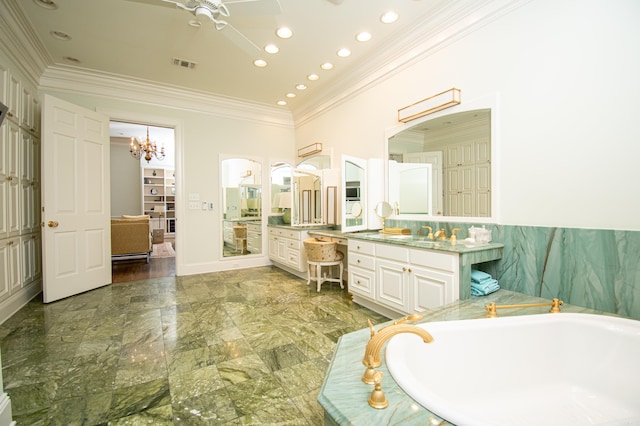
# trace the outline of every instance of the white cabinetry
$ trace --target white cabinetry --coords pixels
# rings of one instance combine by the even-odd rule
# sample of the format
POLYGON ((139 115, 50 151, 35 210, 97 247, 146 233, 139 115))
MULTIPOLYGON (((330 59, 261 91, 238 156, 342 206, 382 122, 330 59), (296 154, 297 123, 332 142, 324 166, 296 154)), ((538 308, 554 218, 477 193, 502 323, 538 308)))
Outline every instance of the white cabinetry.
POLYGON ((309 237, 308 231, 288 228, 269 227, 269 258, 278 266, 298 276, 306 277, 307 267, 307 260, 306 253, 304 249, 303 240, 309 237))
POLYGON ((262 226, 261 222, 247 222, 247 251, 251 254, 258 254, 262 253, 262 226))
POLYGON ((445 207, 451 216, 463 216, 486 217, 491 215, 490 190, 491 185, 490 160, 491 156, 489 139, 479 139, 474 141, 451 145, 446 148, 445 171, 446 178, 445 193, 445 207))
POLYGON ((0 52, 0 101, 9 107, 6 119, 0 129, 0 324, 41 291, 42 266, 40 221, 41 217, 40 170, 40 107, 35 82, 31 83, 0 52))
POLYGON ((391 317, 433 309, 459 299, 459 260, 458 255, 429 250, 417 249, 399 245, 366 242, 359 240, 349 240, 349 289, 354 296, 354 301, 384 315, 391 317))

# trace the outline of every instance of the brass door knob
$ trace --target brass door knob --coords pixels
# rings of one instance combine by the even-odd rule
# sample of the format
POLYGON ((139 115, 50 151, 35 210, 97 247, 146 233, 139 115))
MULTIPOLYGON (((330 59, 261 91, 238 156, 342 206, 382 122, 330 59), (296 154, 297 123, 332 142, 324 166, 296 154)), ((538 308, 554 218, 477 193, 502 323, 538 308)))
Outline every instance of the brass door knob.
POLYGON ((58 227, 59 223, 56 221, 48 221, 48 226, 52 228, 54 228, 58 227))

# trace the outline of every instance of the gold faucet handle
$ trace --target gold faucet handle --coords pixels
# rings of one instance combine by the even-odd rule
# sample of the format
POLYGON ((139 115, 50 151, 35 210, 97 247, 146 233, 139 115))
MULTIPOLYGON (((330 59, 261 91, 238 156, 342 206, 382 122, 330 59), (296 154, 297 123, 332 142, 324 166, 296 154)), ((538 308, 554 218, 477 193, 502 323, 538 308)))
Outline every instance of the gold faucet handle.
POLYGON ((461 228, 454 228, 453 230, 452 228, 450 240, 452 241, 456 241, 457 239, 456 232, 461 230, 461 228))
POLYGON ((375 386, 368 400, 369 405, 374 408, 379 409, 385 409, 388 405, 388 401, 385 396, 382 390, 381 382, 383 374, 382 372, 376 372, 374 376, 374 382, 375 386))

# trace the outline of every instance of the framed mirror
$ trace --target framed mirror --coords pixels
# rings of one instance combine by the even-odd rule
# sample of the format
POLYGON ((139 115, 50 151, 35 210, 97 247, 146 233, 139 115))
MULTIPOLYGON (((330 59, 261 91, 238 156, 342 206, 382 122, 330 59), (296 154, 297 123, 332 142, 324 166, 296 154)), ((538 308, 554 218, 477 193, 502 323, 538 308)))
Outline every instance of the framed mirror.
POLYGON ((281 215, 284 224, 291 224, 291 212, 293 203, 292 198, 291 186, 292 174, 292 168, 290 164, 282 162, 272 164, 271 168, 270 179, 271 209, 271 213, 281 215))
POLYGON ((366 178, 367 172, 365 160, 353 157, 342 155, 342 211, 341 230, 348 232, 352 232, 367 229, 367 185, 366 178))
MULTIPOLYGON (((259 232, 261 222, 262 212, 262 164, 255 160, 244 158, 226 158, 221 160, 221 172, 222 198, 221 202, 222 210, 222 249, 223 257, 229 257, 253 254, 248 248, 247 241, 254 239, 253 232, 259 232)), ((253 252, 261 252, 260 248, 254 245, 253 252)))
POLYGON ((317 172, 306 170, 294 169, 292 173, 292 197, 291 226, 303 226, 324 224, 322 198, 322 182, 321 171, 317 172))
POLYGON ((496 131, 497 100, 493 97, 488 97, 480 100, 457 106, 390 129, 387 133, 387 160, 385 167, 386 189, 386 199, 396 212, 396 217, 411 220, 472 220, 476 222, 492 222, 497 218, 496 175, 498 143, 496 131))

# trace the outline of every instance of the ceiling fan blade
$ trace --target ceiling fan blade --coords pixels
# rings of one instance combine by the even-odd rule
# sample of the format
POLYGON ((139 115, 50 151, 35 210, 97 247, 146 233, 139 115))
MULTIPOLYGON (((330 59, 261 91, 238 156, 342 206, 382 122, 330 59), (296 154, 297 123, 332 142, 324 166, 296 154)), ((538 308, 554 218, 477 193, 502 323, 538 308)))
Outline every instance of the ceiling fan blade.
POLYGON ((261 49, 248 38, 241 32, 232 25, 227 23, 227 24, 224 30, 219 32, 232 42, 239 48, 245 52, 250 56, 255 56, 256 52, 261 52, 261 49))
POLYGON ((175 2, 171 2, 163 0, 126 0, 128 1, 136 3, 165 7, 172 8, 176 8, 177 6, 175 2))

